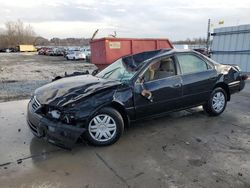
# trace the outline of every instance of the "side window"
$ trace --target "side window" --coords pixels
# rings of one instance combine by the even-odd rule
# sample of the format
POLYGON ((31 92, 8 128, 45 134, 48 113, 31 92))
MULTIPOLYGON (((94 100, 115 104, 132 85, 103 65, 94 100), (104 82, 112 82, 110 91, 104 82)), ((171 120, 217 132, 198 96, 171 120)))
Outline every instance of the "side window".
POLYGON ((178 54, 177 56, 178 62, 179 62, 182 73, 183 74, 193 73, 198 72, 202 72, 208 70, 209 68, 206 62, 204 61, 200 58, 194 55, 188 54, 178 54))
POLYGON ((176 71, 174 59, 173 57, 165 57, 167 58, 163 58, 154 63, 151 64, 148 68, 144 74, 144 80, 145 82, 165 78, 176 75, 176 71))

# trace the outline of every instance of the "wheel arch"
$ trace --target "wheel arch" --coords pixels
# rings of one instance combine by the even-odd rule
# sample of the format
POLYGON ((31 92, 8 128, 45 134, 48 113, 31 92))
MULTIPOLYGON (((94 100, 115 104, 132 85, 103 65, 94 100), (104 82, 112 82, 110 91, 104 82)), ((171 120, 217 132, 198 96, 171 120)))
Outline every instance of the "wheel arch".
POLYGON ((121 115, 123 119, 124 123, 124 125, 127 129, 130 125, 130 121, 127 113, 123 105, 116 101, 112 101, 110 105, 108 105, 108 106, 113 108, 118 111, 121 115))
POLYGON ((123 119, 124 123, 124 127, 128 128, 130 125, 130 119, 126 111, 124 106, 119 102, 115 101, 111 101, 113 102, 106 103, 95 108, 95 110, 90 113, 87 122, 89 122, 91 117, 93 117, 99 110, 103 108, 108 107, 112 108, 118 111, 121 115, 123 119))
POLYGON ((220 82, 216 84, 213 89, 220 87, 226 92, 227 96, 227 101, 230 101, 231 97, 228 85, 226 83, 220 82))

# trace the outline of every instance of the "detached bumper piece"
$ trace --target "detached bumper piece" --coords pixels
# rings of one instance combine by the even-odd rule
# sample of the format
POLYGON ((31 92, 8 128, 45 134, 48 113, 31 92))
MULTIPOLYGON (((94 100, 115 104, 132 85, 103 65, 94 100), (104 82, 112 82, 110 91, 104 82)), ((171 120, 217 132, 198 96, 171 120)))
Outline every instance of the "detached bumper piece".
POLYGON ((29 103, 28 108, 27 118, 27 122, 30 128, 30 129, 35 136, 39 138, 44 138, 49 142, 58 146, 66 148, 71 148, 75 143, 80 136, 84 133, 86 129, 84 128, 80 128, 65 124, 64 124, 60 122, 52 121, 43 117, 36 113, 35 112, 31 104, 32 103, 29 103))

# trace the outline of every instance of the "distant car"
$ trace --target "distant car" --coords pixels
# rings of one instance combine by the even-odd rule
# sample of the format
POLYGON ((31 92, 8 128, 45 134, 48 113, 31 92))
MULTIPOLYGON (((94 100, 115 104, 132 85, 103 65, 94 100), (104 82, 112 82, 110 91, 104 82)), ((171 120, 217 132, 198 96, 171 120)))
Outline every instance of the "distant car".
POLYGON ((47 48, 42 48, 38 50, 38 55, 45 55, 47 48))
POLYGON ((45 55, 52 56, 53 54, 53 50, 52 49, 48 49, 45 51, 45 55))
POLYGON ((54 48, 53 51, 53 56, 63 56, 64 54, 64 49, 60 48, 54 48))
POLYGON ((28 105, 27 121, 30 128, 34 135, 38 137, 45 137, 49 142, 63 146, 69 146, 76 142, 82 136, 92 144, 100 146, 112 144, 118 140, 124 131, 124 127, 129 126, 130 122, 134 122, 139 120, 161 116, 167 113, 203 105, 204 110, 211 116, 218 116, 225 110, 227 103, 231 99, 231 95, 242 90, 244 87, 247 76, 243 74, 238 66, 220 64, 195 51, 180 51, 173 49, 165 49, 127 56, 119 59, 94 76, 90 75, 76 76, 63 78, 43 86, 35 91, 28 105))
POLYGON ((91 52, 90 48, 84 48, 80 50, 80 51, 85 53, 86 57, 86 60, 89 61, 91 56, 91 52))
POLYGON ((4 48, 0 49, 0 52, 6 52, 6 50, 7 49, 4 48))
POLYGON ((86 58, 86 56, 84 52, 78 51, 73 51, 69 52, 66 56, 66 59, 69 60, 85 60, 86 58))
POLYGON ((15 52, 17 51, 13 48, 8 48, 8 50, 7 48, 5 52, 8 53, 15 52))
POLYGON ((77 51, 81 51, 78 49, 68 49, 64 50, 64 57, 66 58, 67 55, 77 51))
POLYGON ((1 50, 0 48, 0 52, 10 53, 13 52, 17 52, 17 49, 15 48, 2 48, 1 50))

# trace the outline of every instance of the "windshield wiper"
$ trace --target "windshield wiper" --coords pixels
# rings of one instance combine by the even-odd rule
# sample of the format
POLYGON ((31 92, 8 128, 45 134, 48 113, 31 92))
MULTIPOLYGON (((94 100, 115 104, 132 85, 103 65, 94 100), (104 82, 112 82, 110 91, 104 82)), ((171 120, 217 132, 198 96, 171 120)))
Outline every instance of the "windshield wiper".
POLYGON ((122 68, 120 67, 118 67, 105 73, 102 77, 102 78, 106 78, 104 77, 108 74, 111 74, 118 69, 122 68))

